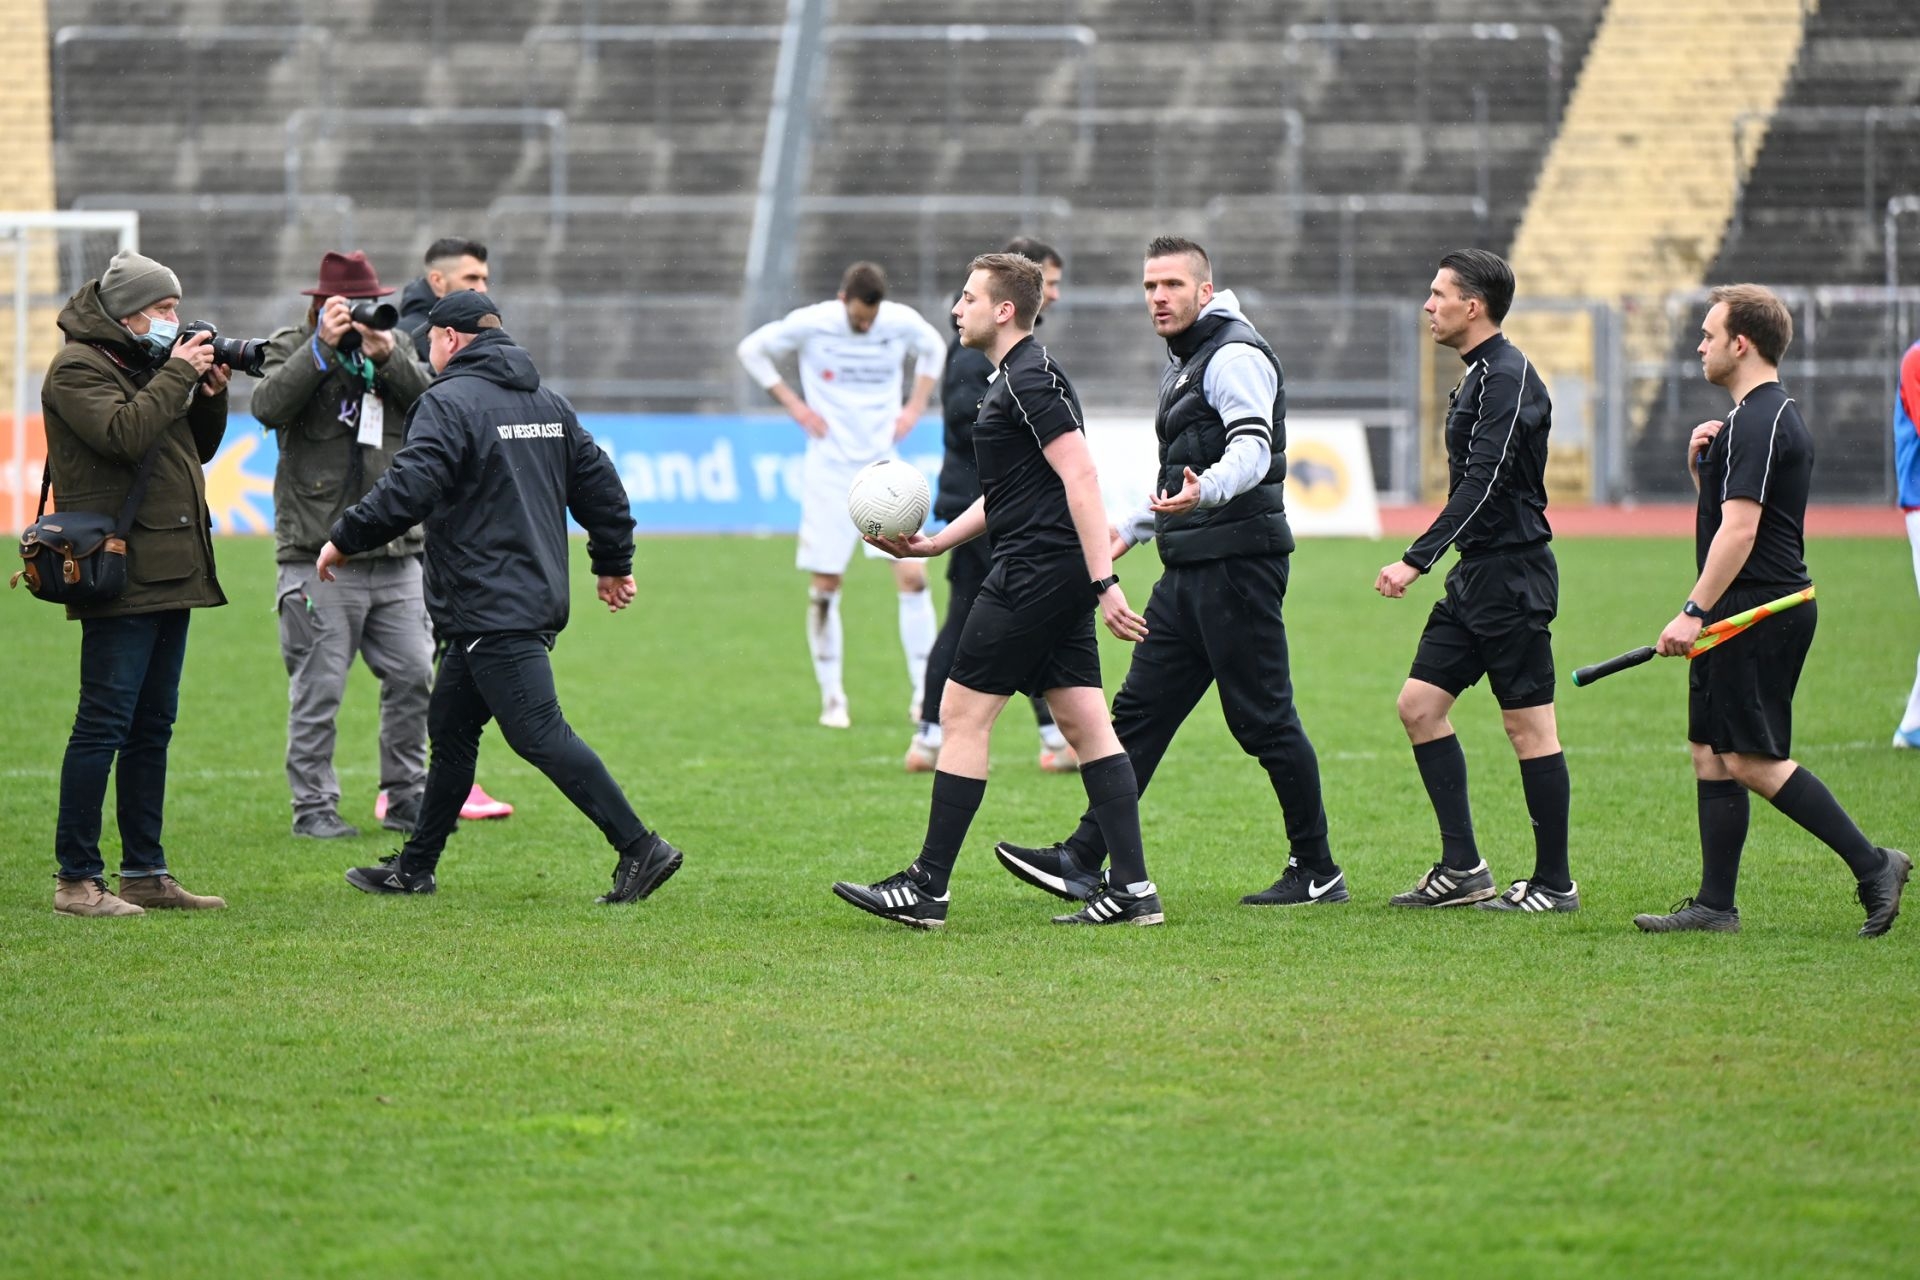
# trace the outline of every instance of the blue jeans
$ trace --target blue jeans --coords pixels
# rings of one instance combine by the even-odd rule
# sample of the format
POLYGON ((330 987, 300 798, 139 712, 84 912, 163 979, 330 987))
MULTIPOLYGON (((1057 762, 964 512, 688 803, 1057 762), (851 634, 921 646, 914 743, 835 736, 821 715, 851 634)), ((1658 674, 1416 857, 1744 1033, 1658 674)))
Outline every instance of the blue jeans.
POLYGON ((61 773, 55 847, 59 877, 74 879, 102 876, 105 870, 99 846, 108 773, 116 775, 116 817, 121 840, 122 877, 155 876, 168 870, 161 842, 169 744, 175 719, 190 613, 185 608, 130 616, 82 620, 79 705, 61 773))

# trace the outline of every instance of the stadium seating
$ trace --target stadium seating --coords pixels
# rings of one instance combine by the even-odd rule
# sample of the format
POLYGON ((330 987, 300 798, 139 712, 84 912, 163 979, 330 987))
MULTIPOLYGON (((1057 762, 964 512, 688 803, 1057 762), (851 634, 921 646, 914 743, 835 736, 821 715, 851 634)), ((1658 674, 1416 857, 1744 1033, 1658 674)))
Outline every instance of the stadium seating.
MULTIPOLYGON (((1759 151, 1718 255, 1705 277, 1712 282, 1747 280, 1821 291, 1815 295, 1791 294, 1797 331, 1784 376, 1821 444, 1815 496, 1828 501, 1885 500, 1892 371, 1904 342, 1920 331, 1920 304, 1910 298, 1893 309, 1871 291, 1885 282, 1885 217, 1888 199, 1920 191, 1920 35, 1890 36, 1916 30, 1907 0, 1826 0, 1808 18, 1802 55, 1776 118, 1750 134, 1759 151), (1889 114, 1869 131, 1865 112, 1869 107, 1889 114)), ((1684 326, 1671 348, 1671 367, 1657 380, 1654 418, 1634 443, 1634 471, 1648 494, 1684 492, 1686 481, 1671 465, 1671 425, 1724 415, 1724 395, 1700 383, 1693 354, 1697 323, 1684 326)), ((1920 286, 1920 217, 1905 222, 1903 284, 1920 286)))

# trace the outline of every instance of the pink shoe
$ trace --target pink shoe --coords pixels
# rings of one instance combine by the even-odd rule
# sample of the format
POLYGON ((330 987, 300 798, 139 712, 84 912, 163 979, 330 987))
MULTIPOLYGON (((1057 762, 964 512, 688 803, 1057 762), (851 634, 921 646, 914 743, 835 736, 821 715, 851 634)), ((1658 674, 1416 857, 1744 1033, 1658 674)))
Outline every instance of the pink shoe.
POLYGON ((514 811, 513 806, 490 797, 479 784, 475 783, 461 809, 460 816, 463 820, 473 821, 509 817, 514 811))
POLYGON ((377 796, 374 812, 375 821, 383 821, 386 817, 389 805, 389 799, 387 791, 381 790, 377 796))

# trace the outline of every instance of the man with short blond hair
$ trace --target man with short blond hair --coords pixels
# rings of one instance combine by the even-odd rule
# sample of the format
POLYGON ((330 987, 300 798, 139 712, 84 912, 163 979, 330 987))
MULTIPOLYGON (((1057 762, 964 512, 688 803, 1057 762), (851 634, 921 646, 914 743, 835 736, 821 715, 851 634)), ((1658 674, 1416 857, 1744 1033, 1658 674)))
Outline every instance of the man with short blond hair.
POLYGON ((1040 265, 1018 255, 990 254, 976 258, 954 310, 965 345, 987 353, 997 370, 974 427, 974 442, 983 496, 937 534, 868 539, 893 556, 932 557, 987 533, 994 564, 967 620, 943 698, 943 742, 922 849, 905 869, 874 884, 834 883, 835 896, 864 911, 911 928, 932 929, 947 923, 950 875, 986 789, 989 740, 993 724, 1013 693, 1043 694, 1082 765, 1080 776, 1103 844, 1112 853, 1112 876, 1094 887, 1079 911, 1053 918, 1062 925, 1159 925, 1165 917, 1157 889, 1147 876, 1133 769, 1105 713, 1093 616, 1096 606, 1113 635, 1133 643, 1146 635, 1145 622, 1131 610, 1112 568, 1111 543, 1079 401, 1071 383, 1031 334, 1045 289, 1040 265))
MULTIPOLYGON (((1696 579, 1681 610, 1661 633, 1656 647, 1663 656, 1686 656, 1707 625, 1812 585, 1804 559, 1804 522, 1814 463, 1814 440, 1779 379, 1778 366, 1792 338, 1792 316, 1775 294, 1759 285, 1741 284, 1712 289, 1698 350, 1706 380, 1725 389, 1736 403, 1726 419, 1698 424, 1687 442, 1687 467, 1697 490, 1696 579)), ((1758 794, 1842 857, 1856 880, 1856 897, 1867 913, 1860 937, 1883 936, 1895 921, 1912 862, 1906 853, 1873 845, 1815 774, 1790 758, 1793 696, 1817 628, 1818 602, 1810 599, 1691 659, 1689 667, 1688 739, 1696 777, 1702 868, 1699 890, 1668 913, 1635 916, 1643 932, 1739 931, 1735 889, 1749 821, 1749 792, 1758 794)))

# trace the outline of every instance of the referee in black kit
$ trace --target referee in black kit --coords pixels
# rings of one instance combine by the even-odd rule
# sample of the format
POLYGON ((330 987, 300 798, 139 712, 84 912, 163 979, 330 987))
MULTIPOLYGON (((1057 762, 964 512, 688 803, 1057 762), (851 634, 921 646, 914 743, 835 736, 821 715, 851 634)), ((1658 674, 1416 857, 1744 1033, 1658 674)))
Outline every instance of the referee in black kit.
MULTIPOLYGON (((1160 493, 1113 534, 1115 557, 1143 539, 1157 538, 1165 570, 1153 589, 1145 615, 1147 630, 1113 705, 1112 722, 1144 792, 1175 733, 1210 685, 1217 681, 1225 719, 1240 746, 1264 766, 1281 807, 1291 853, 1283 873, 1271 887, 1241 899, 1247 905, 1302 905, 1345 902, 1351 895, 1331 855, 1317 757, 1294 707, 1283 607, 1294 540, 1284 511, 1285 437, 1281 366, 1272 349, 1240 312, 1231 292, 1214 292, 1210 260, 1200 244, 1163 236, 1147 245, 1143 282, 1152 325, 1169 346, 1156 415, 1160 493)), ((995 849, 1001 864, 1017 878, 1070 901, 1094 892, 1107 848, 1091 810, 1066 842, 1038 849, 1001 842, 995 849)))
POLYGON ((1400 559, 1379 571, 1374 588, 1387 598, 1398 598, 1453 545, 1460 553, 1426 625, 1397 707, 1440 827, 1442 858, 1391 904, 1405 907, 1450 907, 1477 903, 1489 909, 1537 913, 1576 911, 1580 900, 1568 866, 1569 777, 1557 734, 1550 627, 1557 614, 1558 578, 1546 510, 1545 472, 1551 416, 1551 400, 1539 373, 1499 329, 1516 291, 1513 273, 1502 257, 1485 250, 1468 248, 1442 257, 1425 305, 1434 341, 1457 352, 1468 368, 1451 396, 1445 431, 1450 487, 1445 508, 1400 559), (1533 874, 1500 893, 1475 843, 1468 794, 1466 761, 1448 716, 1455 700, 1486 675, 1516 755, 1536 842, 1533 874))
POLYGON ((598 756, 566 723, 555 692, 548 652, 569 618, 567 513, 585 528, 599 596, 616 613, 633 601, 633 517, 618 473, 561 396, 542 387, 531 357, 504 332, 496 304, 485 294, 465 289, 441 297, 429 311, 430 362, 439 375, 410 411, 405 445, 375 487, 336 521, 316 565, 324 581, 348 555, 383 544, 417 523, 427 527, 426 604, 445 647, 429 703, 430 761, 419 821, 396 860, 346 872, 353 887, 376 894, 433 894, 437 863, 471 787, 482 730, 495 719, 509 747, 542 771, 600 830, 619 856, 604 904, 644 899, 679 868, 683 854, 643 824, 598 756))
MULTIPOLYGON (((957 518, 981 495, 972 437, 978 410, 989 389, 994 364, 983 352, 965 346, 957 329, 942 370, 943 458, 932 515, 943 522, 957 518)), ((936 771, 941 742, 940 710, 944 687, 971 607, 991 567, 987 540, 976 539, 953 548, 947 558, 948 601, 945 620, 930 651, 926 667, 921 721, 904 756, 904 769, 911 774, 936 771)), ((1064 261, 1055 247, 1023 235, 1010 241, 1002 252, 1023 256, 1041 265, 1043 277, 1042 303, 1035 321, 1036 332, 1048 308, 1058 300, 1064 261)), ((1041 738, 1037 764, 1044 773, 1073 773, 1079 762, 1059 730, 1042 697, 1031 699, 1041 738)))
MULTIPOLYGON (((1699 892, 1664 915, 1639 915, 1634 923, 1645 932, 1738 931, 1735 887, 1749 820, 1748 792, 1756 792, 1839 855, 1857 880, 1856 896, 1867 912, 1860 937, 1883 936, 1894 922, 1913 862, 1904 852, 1877 847, 1865 836, 1818 778, 1789 757, 1794 692, 1817 628, 1817 604, 1812 599, 1755 625, 1692 659, 1689 669, 1688 738, 1696 776, 1702 868, 1699 892)), ((1684 656, 1708 624, 1810 586, 1802 536, 1814 460, 1812 436, 1778 378, 1778 366, 1792 336, 1791 314, 1775 295, 1760 286, 1744 284, 1713 289, 1698 348, 1707 380, 1727 390, 1736 404, 1725 420, 1702 423, 1690 435, 1687 462, 1698 492, 1696 527, 1697 579, 1680 613, 1663 629, 1657 647, 1662 656, 1684 656)))
POLYGON ((1041 266, 1022 256, 990 253, 974 259, 955 310, 965 345, 986 352, 997 366, 972 434, 983 496, 937 534, 869 540, 899 557, 932 557, 987 533, 993 565, 967 618, 943 698, 944 739, 922 852, 905 870, 871 885, 837 882, 832 891, 854 907, 910 927, 928 929, 946 924, 951 872, 986 787, 989 738, 993 724, 1013 693, 1044 694, 1063 733, 1082 761, 1081 780, 1114 866, 1112 873, 1073 914, 1054 917, 1055 923, 1079 925, 1160 925, 1164 910, 1144 864, 1134 771, 1106 716, 1093 614, 1096 605, 1110 632, 1134 642, 1147 633, 1112 572, 1109 534, 1078 397, 1063 373, 1031 336, 1043 289, 1041 266))

